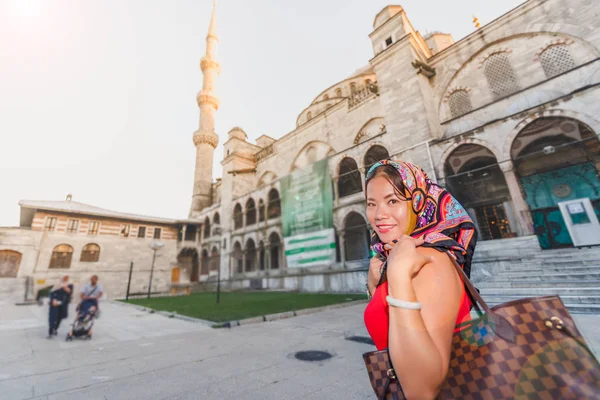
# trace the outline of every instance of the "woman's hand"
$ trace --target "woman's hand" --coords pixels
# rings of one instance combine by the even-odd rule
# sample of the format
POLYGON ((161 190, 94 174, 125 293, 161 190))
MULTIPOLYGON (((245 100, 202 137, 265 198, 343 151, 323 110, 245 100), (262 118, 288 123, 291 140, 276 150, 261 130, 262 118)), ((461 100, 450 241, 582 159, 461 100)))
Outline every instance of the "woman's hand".
POLYGON ((367 284, 369 292, 371 296, 374 294, 376 287, 381 277, 381 270, 384 262, 380 260, 378 256, 373 256, 370 261, 370 264, 367 284))
POLYGON ((417 251, 417 248, 426 242, 422 239, 416 239, 404 234, 396 243, 386 244, 385 247, 391 250, 388 259, 387 277, 390 282, 400 279, 412 279, 420 270, 426 264, 432 262, 432 257, 423 254, 417 251))

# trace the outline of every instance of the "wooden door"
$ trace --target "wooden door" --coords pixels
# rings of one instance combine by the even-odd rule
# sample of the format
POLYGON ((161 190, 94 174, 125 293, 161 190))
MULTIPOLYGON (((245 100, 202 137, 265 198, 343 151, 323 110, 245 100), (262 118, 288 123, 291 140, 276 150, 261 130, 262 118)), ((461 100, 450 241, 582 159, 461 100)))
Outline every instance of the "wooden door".
POLYGON ((0 278, 13 278, 17 277, 17 275, 21 260, 21 253, 15 251, 9 250, 2 250, 0 253, 0 278))
POLYGON ((181 270, 179 267, 175 267, 172 269, 171 282, 174 283, 178 283, 180 280, 180 274, 181 270))

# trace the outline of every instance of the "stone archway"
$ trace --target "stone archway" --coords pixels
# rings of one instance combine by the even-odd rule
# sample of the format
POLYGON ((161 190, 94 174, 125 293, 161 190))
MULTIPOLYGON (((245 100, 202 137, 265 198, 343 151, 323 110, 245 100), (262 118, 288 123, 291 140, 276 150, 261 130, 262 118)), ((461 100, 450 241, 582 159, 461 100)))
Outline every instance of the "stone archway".
POLYGON ((489 240, 514 237, 518 229, 517 223, 514 217, 511 195, 503 173, 494 154, 487 148, 478 144, 462 144, 454 149, 446 159, 444 165, 445 185, 448 190, 465 208, 478 227, 479 236, 481 240, 489 240))
POLYGON ((19 267, 21 262, 22 254, 16 251, 8 250, 0 250, 0 278, 16 278, 17 276, 19 267))
POLYGON ((280 253, 281 245, 281 241, 280 237, 276 232, 272 232, 269 236, 269 268, 271 270, 280 268, 280 261, 281 257, 280 253))
POLYGON ((245 272, 251 272, 256 270, 257 255, 256 246, 254 240, 250 238, 246 241, 245 252, 245 272))
POLYGON ((355 212, 350 212, 346 217, 344 221, 344 237, 345 243, 344 247, 345 251, 345 261, 355 261, 366 260, 370 258, 370 236, 366 221, 363 216, 355 212))
POLYGON ((560 202, 581 198, 589 198, 598 216, 600 216, 600 181, 598 177, 600 169, 600 142, 595 132, 587 125, 576 119, 559 116, 537 118, 521 129, 511 144, 510 155, 515 167, 515 174, 520 184, 532 218, 534 230, 543 249, 570 247, 573 245, 564 220, 558 206, 560 202))
POLYGON ((199 271, 200 273, 199 257, 197 249, 188 247, 182 249, 177 257, 178 263, 183 270, 184 274, 188 275, 191 282, 195 282, 199 281, 199 271))

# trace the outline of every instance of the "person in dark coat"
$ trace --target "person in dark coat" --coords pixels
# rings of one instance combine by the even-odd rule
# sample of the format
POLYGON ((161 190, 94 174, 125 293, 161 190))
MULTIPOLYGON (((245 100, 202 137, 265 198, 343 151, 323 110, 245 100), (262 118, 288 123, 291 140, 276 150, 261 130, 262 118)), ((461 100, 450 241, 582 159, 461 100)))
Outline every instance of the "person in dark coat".
POLYGON ((69 283, 69 279, 68 275, 64 275, 59 282, 51 291, 49 297, 49 334, 48 338, 51 338, 57 335, 57 331, 60 324, 61 320, 68 317, 68 309, 71 299, 73 291, 73 285, 69 283))

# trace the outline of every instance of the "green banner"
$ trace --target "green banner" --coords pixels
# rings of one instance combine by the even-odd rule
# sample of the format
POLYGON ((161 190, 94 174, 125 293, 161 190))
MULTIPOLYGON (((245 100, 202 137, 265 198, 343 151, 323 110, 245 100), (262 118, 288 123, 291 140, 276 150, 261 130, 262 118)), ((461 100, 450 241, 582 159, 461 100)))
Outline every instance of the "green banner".
POLYGON ((333 196, 331 180, 329 176, 327 158, 282 178, 280 182, 281 187, 283 235, 288 267, 303 267, 326 264, 335 263, 335 233, 333 227, 333 196))

